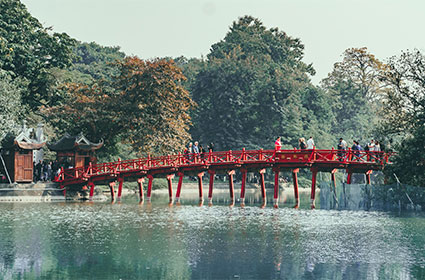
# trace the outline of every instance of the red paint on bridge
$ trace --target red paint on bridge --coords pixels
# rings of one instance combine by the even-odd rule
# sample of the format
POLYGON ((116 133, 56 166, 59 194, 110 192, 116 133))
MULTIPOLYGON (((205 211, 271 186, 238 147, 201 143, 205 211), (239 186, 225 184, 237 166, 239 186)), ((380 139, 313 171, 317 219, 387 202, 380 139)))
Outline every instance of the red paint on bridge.
MULTIPOLYGON (((238 151, 227 151, 206 153, 202 155, 197 154, 181 155, 183 154, 143 158, 90 165, 85 167, 66 169, 62 171, 58 182, 64 187, 71 185, 90 186, 90 198, 92 198, 95 184, 110 184, 111 194, 114 190, 112 182, 119 181, 118 198, 121 199, 122 184, 124 180, 131 181, 138 181, 141 201, 144 197, 142 183, 145 177, 149 178, 147 196, 149 201, 151 197, 152 183, 153 179, 158 177, 167 178, 169 191, 170 203, 173 202, 171 180, 176 173, 179 177, 179 181, 175 200, 179 203, 183 176, 197 176, 199 183, 199 193, 201 205, 203 200, 202 185, 202 178, 206 170, 210 175, 210 179, 208 196, 209 204, 212 202, 214 174, 226 174, 229 179, 229 189, 232 206, 235 200, 234 193, 233 176, 236 170, 241 170, 242 177, 241 201, 244 205, 246 172, 258 172, 260 176, 262 196, 264 208, 266 201, 264 181, 265 168, 272 168, 275 173, 274 206, 278 207, 279 183, 279 172, 292 170, 296 203, 295 207, 299 206, 298 186, 297 173, 300 168, 308 168, 312 171, 311 206, 315 207, 315 199, 316 177, 317 172, 331 172, 333 182, 336 169, 344 169, 348 172, 347 183, 351 183, 351 177, 353 173, 365 173, 370 184, 370 175, 373 170, 382 170, 389 161, 390 154, 382 152, 372 152, 344 150, 282 150, 278 151, 272 150, 244 150, 238 151)), ((111 198, 115 199, 115 193, 111 198)))

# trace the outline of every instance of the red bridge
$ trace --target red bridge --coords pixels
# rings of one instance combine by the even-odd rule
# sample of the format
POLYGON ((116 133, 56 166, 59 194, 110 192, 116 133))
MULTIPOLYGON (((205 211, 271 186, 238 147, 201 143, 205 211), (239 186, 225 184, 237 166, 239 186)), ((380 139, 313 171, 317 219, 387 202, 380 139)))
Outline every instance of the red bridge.
POLYGON ((175 202, 179 202, 184 176, 197 176, 198 180, 200 202, 203 203, 203 185, 202 178, 207 171, 210 177, 208 199, 211 204, 213 194, 214 178, 215 174, 226 174, 229 178, 229 188, 230 196, 233 206, 235 201, 233 177, 236 169, 242 173, 241 196, 241 204, 244 205, 247 172, 259 172, 263 203, 264 207, 266 202, 266 194, 264 180, 264 175, 266 168, 272 168, 275 175, 274 186, 274 206, 277 207, 279 192, 279 172, 284 171, 292 171, 296 203, 295 208, 299 205, 298 183, 297 174, 300 168, 308 168, 312 171, 311 206, 315 208, 315 200, 316 178, 317 172, 330 172, 335 188, 335 172, 339 169, 345 169, 347 173, 347 183, 351 184, 352 173, 365 173, 369 185, 370 183, 370 175, 373 170, 382 170, 389 161, 389 154, 382 152, 373 152, 345 150, 278 150, 244 150, 238 151, 211 152, 203 154, 173 155, 142 158, 138 159, 112 162, 62 170, 59 180, 60 185, 66 192, 66 187, 71 185, 86 186, 90 187, 90 199, 93 198, 95 184, 109 184, 111 191, 112 199, 115 200, 114 186, 118 181, 118 199, 120 199, 124 180, 131 181, 138 181, 140 200, 144 201, 143 180, 148 177, 147 199, 151 198, 152 183, 154 178, 166 178, 168 182, 168 188, 170 203, 173 203, 172 179, 175 175, 179 176, 175 202))

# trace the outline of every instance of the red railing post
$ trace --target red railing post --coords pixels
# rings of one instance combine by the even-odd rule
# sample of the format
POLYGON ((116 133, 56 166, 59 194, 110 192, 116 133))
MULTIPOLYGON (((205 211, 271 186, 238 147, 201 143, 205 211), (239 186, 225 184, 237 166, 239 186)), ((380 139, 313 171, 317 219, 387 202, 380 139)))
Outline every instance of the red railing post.
POLYGON ((259 151, 259 160, 263 160, 263 150, 262 147, 259 151))

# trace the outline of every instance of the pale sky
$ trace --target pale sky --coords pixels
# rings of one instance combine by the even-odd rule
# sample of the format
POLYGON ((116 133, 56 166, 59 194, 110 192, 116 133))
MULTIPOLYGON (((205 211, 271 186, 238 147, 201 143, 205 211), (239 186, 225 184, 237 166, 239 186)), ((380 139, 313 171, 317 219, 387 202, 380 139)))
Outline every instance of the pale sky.
POLYGON ((244 15, 250 15, 259 18, 267 28, 277 27, 292 37, 300 38, 305 47, 305 63, 312 63, 317 73, 311 80, 316 84, 332 70, 333 64, 341 59, 341 55, 345 49, 353 47, 366 47, 379 59, 383 60, 394 55, 399 55, 401 51, 416 48, 424 52, 425 46, 425 0, 291 0, 113 0, 21 0, 35 17, 45 26, 53 26, 55 32, 65 32, 80 41, 90 42, 94 41, 105 46, 120 46, 127 55, 136 55, 144 59, 169 56, 201 57, 207 55, 212 44, 223 39, 233 21, 244 15))

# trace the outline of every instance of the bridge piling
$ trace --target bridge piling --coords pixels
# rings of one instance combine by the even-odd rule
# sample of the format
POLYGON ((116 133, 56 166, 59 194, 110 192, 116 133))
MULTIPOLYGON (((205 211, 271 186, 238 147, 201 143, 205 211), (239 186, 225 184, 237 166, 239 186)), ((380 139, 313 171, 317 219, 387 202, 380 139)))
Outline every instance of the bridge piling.
POLYGON ((153 183, 153 176, 151 175, 146 176, 148 177, 148 184, 147 197, 147 201, 150 202, 151 200, 152 185, 153 183))
POLYGON ((311 195, 311 209, 315 209, 315 198, 316 184, 316 180, 317 172, 319 172, 315 169, 312 169, 312 178, 311 195))
POLYGON ((366 183, 369 185, 371 185, 371 176, 372 170, 369 170, 365 173, 366 177, 366 183))
POLYGON ((297 175, 299 171, 299 168, 297 168, 292 170, 293 181, 294 189, 295 204, 294 208, 299 208, 300 199, 299 198, 298 184, 298 180, 297 175))
POLYGON ((241 169, 242 176, 241 191, 240 197, 241 201, 241 206, 244 206, 245 204, 245 192, 246 184, 247 170, 245 169, 241 169))
POLYGON ((144 201, 144 197, 143 186, 144 178, 142 178, 144 177, 140 178, 137 180, 138 184, 139 194, 140 200, 141 202, 144 201))
POLYGON ((274 168, 273 171, 275 172, 274 189, 274 196, 273 200, 274 204, 274 208, 278 208, 279 192, 279 175, 280 171, 279 168, 274 168))
POLYGON ((172 185, 172 180, 174 176, 174 174, 170 174, 168 175, 167 176, 168 187, 169 199, 169 203, 172 204, 173 202, 172 185))
POLYGON ((112 201, 115 201, 115 192, 114 188, 116 183, 114 182, 116 181, 111 181, 113 182, 109 182, 109 186, 110 190, 111 198, 112 201))
POLYGON ((118 178, 118 182, 119 184, 118 189, 117 200, 119 201, 121 200, 122 192, 124 178, 118 178))
POLYGON ((352 172, 348 172, 347 177, 347 182, 346 180, 347 184, 351 184, 352 174, 352 172))
POLYGON ((199 198, 199 202, 202 203, 203 201, 203 181, 202 181, 204 174, 204 172, 201 172, 197 174, 198 182, 199 198))
POLYGON ((89 200, 91 201, 93 200, 94 192, 95 184, 93 182, 89 182, 88 184, 90 187, 89 200))
MULTIPOLYGON (((213 188, 215 175, 215 171, 213 170, 208 170, 208 172, 210 175, 209 186, 208 199, 208 203, 211 207, 212 204, 213 190, 213 188)), ((210 153, 211 155, 211 152, 210 153)))
POLYGON ((266 170, 265 169, 261 169, 259 172, 260 176, 260 184, 262 199, 262 207, 265 207, 267 203, 266 193, 265 186, 264 174, 266 170))
POLYGON ((233 170, 229 171, 228 170, 229 186, 229 190, 231 202, 230 206, 234 206, 235 201, 234 192, 234 187, 233 176, 235 173, 235 171, 233 170))
POLYGON ((180 177, 179 178, 176 194, 176 204, 180 204, 180 196, 182 185, 184 174, 183 172, 180 172, 176 175, 180 177))

